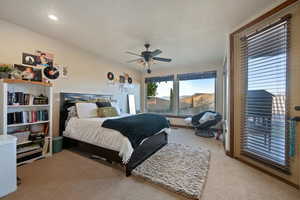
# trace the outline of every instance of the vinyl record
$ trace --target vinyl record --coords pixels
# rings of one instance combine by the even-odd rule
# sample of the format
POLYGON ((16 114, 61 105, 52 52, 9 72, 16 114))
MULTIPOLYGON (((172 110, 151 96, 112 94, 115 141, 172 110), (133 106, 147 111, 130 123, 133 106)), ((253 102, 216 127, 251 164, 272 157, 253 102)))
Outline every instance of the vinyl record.
POLYGON ((130 77, 128 77, 128 80, 127 80, 129 84, 132 84, 132 78, 130 77))
POLYGON ((108 72, 107 77, 109 80, 114 80, 114 74, 112 72, 108 72))
POLYGON ((60 74, 58 69, 52 66, 44 68, 44 75, 48 78, 52 80, 57 79, 59 77, 59 73, 60 74))

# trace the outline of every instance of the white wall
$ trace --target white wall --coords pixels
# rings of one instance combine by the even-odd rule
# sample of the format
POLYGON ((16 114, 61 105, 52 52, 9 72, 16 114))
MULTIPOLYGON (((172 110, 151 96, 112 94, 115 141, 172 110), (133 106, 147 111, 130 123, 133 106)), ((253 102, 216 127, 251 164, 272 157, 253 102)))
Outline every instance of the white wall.
MULTIPOLYGON (((217 71, 216 90, 216 110, 222 114, 223 114, 223 68, 220 64, 220 66, 206 66, 192 67, 194 66, 189 67, 173 68, 169 68, 159 69, 155 68, 151 71, 153 71, 150 75, 145 73, 142 75, 142 79, 141 88, 142 86, 141 93, 142 97, 141 104, 144 111, 145 109, 145 89, 146 91, 144 80, 147 77, 156 76, 160 76, 176 74, 181 74, 195 72, 216 71, 217 71)), ((186 125, 186 124, 183 119, 177 118, 170 118, 172 124, 179 125, 186 125)))
MULTIPOLYGON (((53 114, 54 124, 54 135, 58 135, 59 119, 59 92, 66 92, 90 93, 103 94, 113 94, 118 101, 122 109, 125 111, 127 110, 127 92, 123 93, 119 90, 118 85, 114 86, 108 86, 106 76, 107 72, 111 71, 118 75, 122 74, 124 72, 129 74, 133 78, 134 84, 134 89, 129 89, 128 93, 135 95, 136 99, 137 109, 140 110, 140 87, 141 73, 135 70, 126 68, 117 64, 105 60, 100 57, 75 47, 39 34, 19 26, 0 20, 0 63, 17 64, 22 64, 22 52, 33 53, 37 50, 40 50, 53 53, 55 54, 55 63, 68 67, 69 73, 69 77, 66 79, 59 79, 54 82, 54 110, 53 114)), ((98 47, 103 49, 106 47, 98 47)))

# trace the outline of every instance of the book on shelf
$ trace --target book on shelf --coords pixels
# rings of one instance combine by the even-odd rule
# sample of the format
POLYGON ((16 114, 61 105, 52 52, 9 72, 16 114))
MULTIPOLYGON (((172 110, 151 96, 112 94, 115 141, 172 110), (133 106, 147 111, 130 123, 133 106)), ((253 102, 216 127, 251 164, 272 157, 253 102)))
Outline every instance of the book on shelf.
POLYGON ((26 130, 22 130, 24 131, 17 131, 10 134, 14 136, 17 138, 17 144, 21 144, 29 142, 30 131, 26 130))
POLYGON ((37 148, 39 149, 36 149, 22 153, 17 155, 17 159, 26 157, 37 153, 41 153, 42 152, 42 148, 37 148))
POLYGON ((39 149, 41 149, 41 146, 38 144, 31 144, 33 145, 24 146, 26 147, 21 147, 17 149, 17 154, 21 154, 27 152, 39 149))
POLYGON ((47 121, 48 119, 48 110, 40 110, 38 111, 25 111, 17 112, 7 113, 7 124, 9 125, 13 124, 28 123, 34 123, 40 121, 47 121))
POLYGON ((38 149, 31 152, 28 152, 28 155, 27 153, 24 155, 20 154, 22 155, 17 155, 17 161, 18 165, 23 163, 27 161, 31 161, 29 160, 34 159, 41 158, 42 156, 42 150, 40 149, 38 149))
POLYGON ((34 95, 21 92, 8 92, 7 99, 8 105, 39 105, 48 104, 48 99, 46 96, 42 95, 38 96, 34 96, 34 95))

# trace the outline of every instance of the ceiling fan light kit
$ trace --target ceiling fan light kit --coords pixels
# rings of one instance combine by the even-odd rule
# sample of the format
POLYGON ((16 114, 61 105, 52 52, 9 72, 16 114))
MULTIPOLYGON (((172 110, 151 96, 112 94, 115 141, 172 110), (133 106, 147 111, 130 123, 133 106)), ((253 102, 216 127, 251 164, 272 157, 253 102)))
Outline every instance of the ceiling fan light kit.
POLYGON ((146 72, 150 74, 152 72, 150 68, 152 64, 155 64, 154 61, 165 62, 170 62, 173 60, 169 58, 166 58, 156 57, 163 52, 159 49, 157 49, 153 51, 149 51, 150 46, 151 45, 147 43, 143 46, 147 49, 144 51, 140 53, 142 54, 139 54, 127 51, 126 53, 132 55, 137 56, 141 57, 140 58, 128 61, 128 63, 132 63, 135 62, 142 65, 147 68, 146 72))

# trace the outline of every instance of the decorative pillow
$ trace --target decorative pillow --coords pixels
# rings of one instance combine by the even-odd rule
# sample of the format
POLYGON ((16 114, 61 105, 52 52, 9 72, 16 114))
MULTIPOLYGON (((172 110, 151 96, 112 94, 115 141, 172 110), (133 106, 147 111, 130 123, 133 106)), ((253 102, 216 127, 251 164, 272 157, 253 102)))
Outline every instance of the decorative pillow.
POLYGON ((202 124, 206 122, 214 119, 215 118, 217 114, 215 114, 217 113, 207 112, 200 118, 199 123, 202 124))
POLYGON ((67 124, 71 118, 77 117, 77 113, 76 106, 72 106, 67 109, 68 111, 67 120, 66 118, 65 125, 66 128, 67 124))
POLYGON ((192 117, 189 117, 184 119, 185 123, 189 125, 192 124, 192 117))
POLYGON ((109 99, 107 98, 97 98, 95 99, 86 100, 90 103, 103 102, 109 102, 109 99))
POLYGON ((118 114, 116 108, 112 107, 102 107, 98 108, 98 117, 111 117, 118 116, 118 114))
POLYGON ((81 118, 90 118, 97 117, 97 105, 94 103, 76 103, 76 108, 78 117, 81 118))
POLYGON ((77 113, 76 106, 72 106, 67 109, 68 111, 68 118, 70 118, 77 117, 77 113))
POLYGON ((103 107, 111 107, 111 103, 109 102, 96 102, 96 106, 97 104, 98 108, 103 107))

